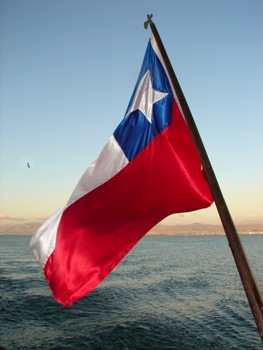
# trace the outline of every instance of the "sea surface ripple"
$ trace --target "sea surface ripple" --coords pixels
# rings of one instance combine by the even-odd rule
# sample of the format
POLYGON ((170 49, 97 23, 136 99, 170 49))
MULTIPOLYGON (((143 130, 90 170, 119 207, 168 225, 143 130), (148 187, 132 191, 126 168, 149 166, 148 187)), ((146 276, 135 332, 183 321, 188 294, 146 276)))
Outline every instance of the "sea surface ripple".
MULTIPOLYGON (((143 349, 197 349, 234 349, 255 350, 263 348, 250 308, 225 236, 144 237, 137 245, 104 281, 91 293, 69 308, 60 305, 53 299, 41 269, 32 254, 29 247, 30 236, 0 236, 0 349, 14 350, 49 349, 110 349, 114 350, 143 349)), ((259 285, 263 290, 263 235, 243 235, 242 241, 259 285)))

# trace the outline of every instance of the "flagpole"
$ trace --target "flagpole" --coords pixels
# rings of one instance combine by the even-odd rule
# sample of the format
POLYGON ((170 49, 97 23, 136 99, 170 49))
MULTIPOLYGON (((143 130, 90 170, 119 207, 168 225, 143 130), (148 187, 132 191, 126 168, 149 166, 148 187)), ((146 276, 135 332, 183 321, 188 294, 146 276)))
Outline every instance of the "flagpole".
POLYGON ((202 141, 190 110, 176 76, 155 25, 151 19, 153 15, 148 15, 147 20, 144 24, 145 30, 150 25, 152 33, 155 39, 175 91, 187 123, 199 154, 205 175, 209 184, 224 229, 242 282, 249 303, 262 341, 263 343, 263 298, 251 269, 243 247, 229 211, 226 204, 218 183, 202 141))

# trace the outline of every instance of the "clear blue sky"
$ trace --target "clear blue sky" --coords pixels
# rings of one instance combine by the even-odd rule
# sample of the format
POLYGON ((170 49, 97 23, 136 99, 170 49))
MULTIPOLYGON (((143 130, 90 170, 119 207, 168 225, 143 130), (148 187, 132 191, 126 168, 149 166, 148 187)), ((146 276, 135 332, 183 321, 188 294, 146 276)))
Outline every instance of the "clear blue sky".
MULTIPOLYGON (((106 141, 123 117, 137 79, 150 34, 143 26, 147 14, 151 13, 190 107, 228 206, 235 222, 246 222, 263 221, 263 0, 257 0, 176 0, 109 1, 69 0, 0 0, 1 19, 1 123, 0 218, 32 220, 36 218, 45 218, 64 205, 85 169, 96 159, 106 141), (31 163, 31 169, 26 168, 27 162, 31 163)), ((219 222, 216 208, 175 216, 171 223, 205 222, 210 224, 219 222)))

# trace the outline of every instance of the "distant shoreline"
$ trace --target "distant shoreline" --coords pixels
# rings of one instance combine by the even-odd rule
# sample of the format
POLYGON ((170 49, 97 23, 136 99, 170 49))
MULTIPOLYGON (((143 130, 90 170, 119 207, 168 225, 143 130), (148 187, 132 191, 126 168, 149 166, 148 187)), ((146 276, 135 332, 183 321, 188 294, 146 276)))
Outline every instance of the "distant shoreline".
MULTIPOLYGON (((150 230, 147 234, 149 236, 186 236, 225 235, 224 227, 220 224, 205 224, 199 223, 185 224, 167 225, 159 223, 150 230)), ((33 235, 39 228, 41 224, 39 221, 23 222, 17 222, 6 220, 2 220, 0 227, 0 235, 33 235)), ((263 234, 263 224, 259 223, 252 223, 248 224, 237 224, 236 227, 237 230, 240 235, 246 234, 251 235, 257 234, 259 235, 263 234)))
MULTIPOLYGON (((147 236, 175 236, 173 237, 180 236, 223 236, 226 234, 223 232, 221 233, 194 233, 188 234, 190 233, 185 233, 167 234, 161 234, 147 233, 147 236)), ((263 232, 249 232, 251 233, 245 232, 238 232, 239 235, 262 235, 263 233, 263 232)))
MULTIPOLYGON (((225 234, 224 230, 213 230, 213 226, 218 226, 216 225, 210 225, 209 230, 201 230, 201 227, 195 230, 194 228, 187 230, 187 225, 183 225, 178 228, 177 225, 173 227, 174 226, 165 227, 167 226, 157 226, 155 227, 146 234, 146 236, 169 236, 173 237, 180 236, 224 236, 225 234)), ((2 230, 0 230, 0 236, 32 236, 35 232, 26 232, 28 233, 22 231, 18 232, 13 231, 5 232, 2 230)), ((258 230, 238 230, 238 235, 263 235, 263 230, 258 230)))

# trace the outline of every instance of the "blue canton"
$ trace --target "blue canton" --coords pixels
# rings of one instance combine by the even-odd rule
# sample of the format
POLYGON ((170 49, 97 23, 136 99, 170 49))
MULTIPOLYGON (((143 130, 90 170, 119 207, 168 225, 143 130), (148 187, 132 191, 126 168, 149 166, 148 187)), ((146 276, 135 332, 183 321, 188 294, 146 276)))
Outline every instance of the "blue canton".
POLYGON ((169 125, 171 117, 171 112, 173 99, 173 96, 169 81, 163 67, 153 49, 149 41, 147 48, 141 70, 134 90, 124 118, 115 130, 113 134, 129 161, 133 159, 138 154, 160 133, 169 125), (148 69, 149 69, 153 89, 164 93, 168 93, 165 97, 153 104, 152 115, 152 122, 149 121, 142 112, 138 109, 127 114, 133 101, 139 84, 148 69))

